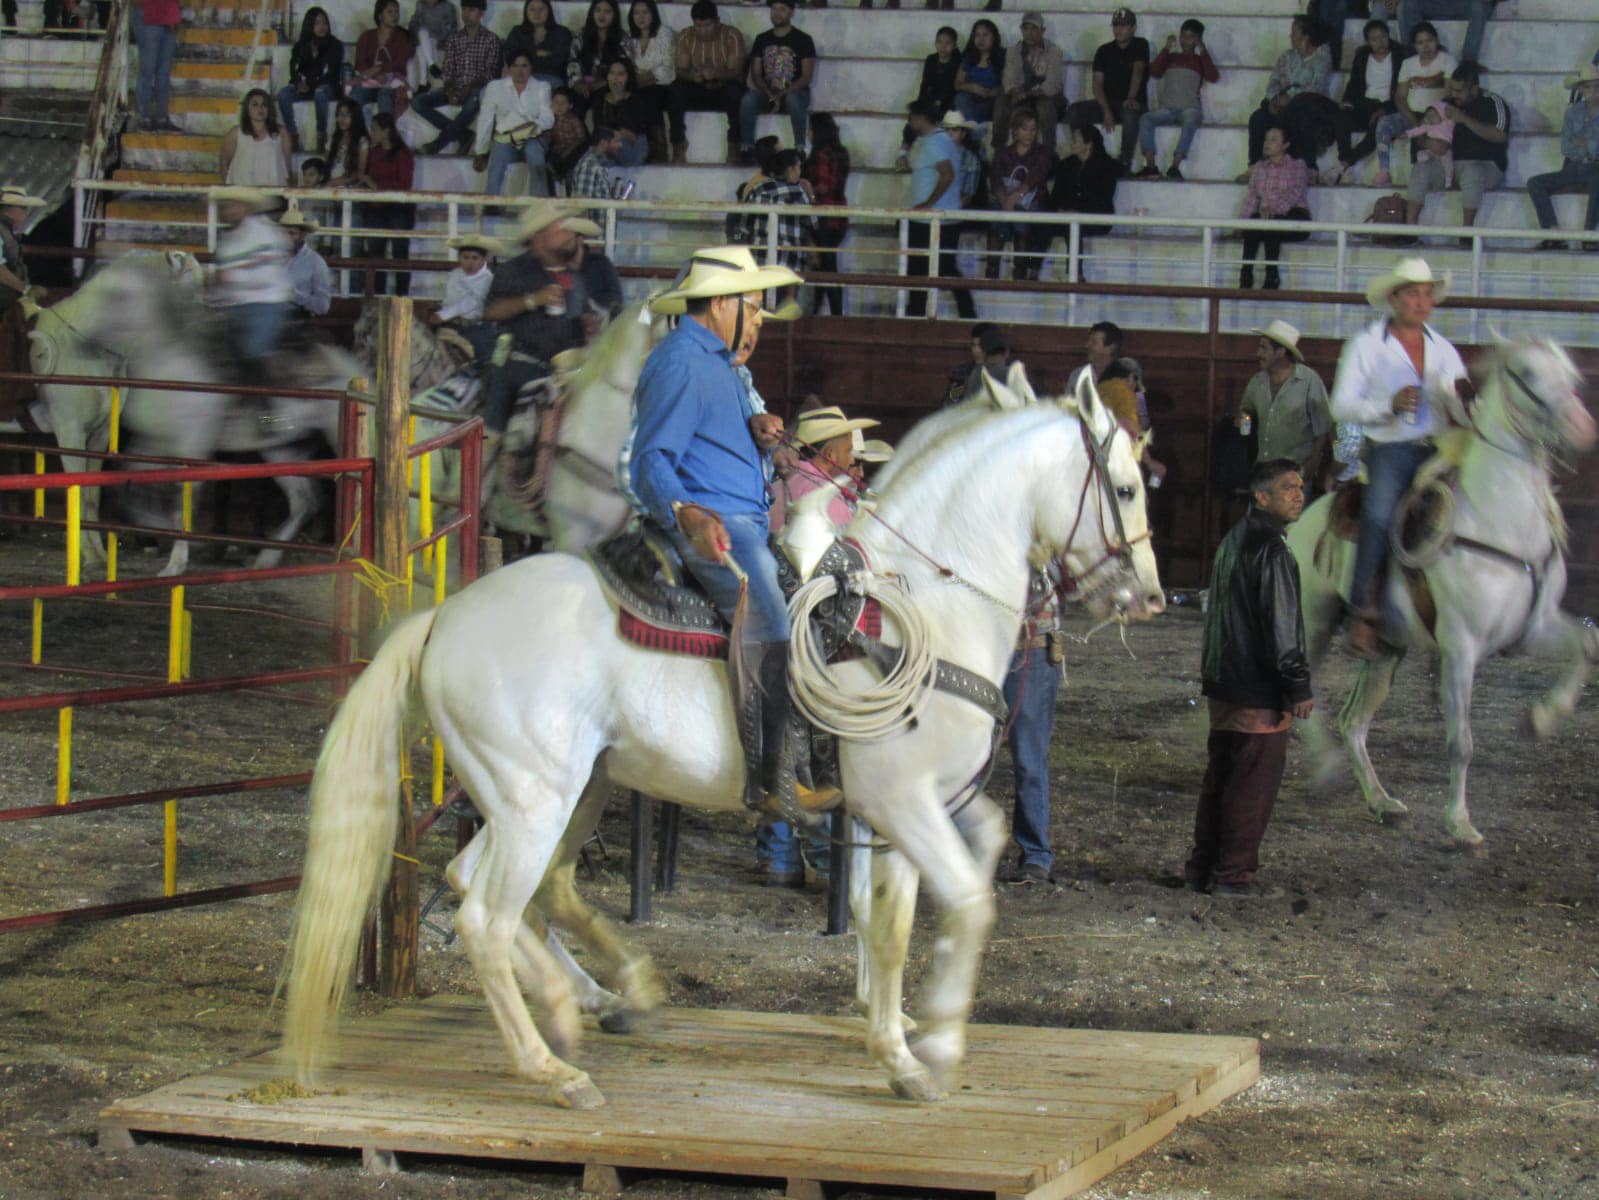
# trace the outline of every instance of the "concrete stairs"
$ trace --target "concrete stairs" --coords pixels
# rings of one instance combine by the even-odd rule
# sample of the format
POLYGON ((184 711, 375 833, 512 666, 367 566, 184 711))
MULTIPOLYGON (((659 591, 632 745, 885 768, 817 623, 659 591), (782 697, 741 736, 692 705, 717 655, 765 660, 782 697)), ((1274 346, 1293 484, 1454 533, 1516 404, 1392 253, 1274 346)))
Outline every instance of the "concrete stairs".
MULTIPOLYGON (((219 160, 223 135, 238 124, 240 104, 245 93, 256 86, 272 92, 273 58, 290 12, 289 0, 225 0, 185 9, 172 80, 171 118, 181 132, 150 132, 131 130, 122 137, 121 164, 111 176, 117 181, 202 187, 220 183, 219 160)), ((116 254, 131 248, 205 248, 205 201, 134 191, 120 194, 106 205, 106 222, 99 245, 102 254, 116 254)))

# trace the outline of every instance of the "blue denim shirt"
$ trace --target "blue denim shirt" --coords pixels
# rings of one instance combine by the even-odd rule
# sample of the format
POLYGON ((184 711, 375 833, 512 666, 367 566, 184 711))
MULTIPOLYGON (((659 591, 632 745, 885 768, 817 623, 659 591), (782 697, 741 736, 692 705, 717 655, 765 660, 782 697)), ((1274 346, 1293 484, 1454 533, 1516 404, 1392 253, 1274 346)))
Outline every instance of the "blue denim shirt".
POLYGON ((1590 113, 1585 102, 1580 100, 1569 106, 1563 120, 1562 139, 1562 153, 1564 157, 1579 163, 1590 163, 1599 162, 1599 113, 1590 113))
POLYGON ((632 454, 631 483, 653 518, 666 529, 676 526, 670 507, 674 502, 697 503, 722 514, 767 514, 769 505, 763 459, 748 425, 752 412, 745 389, 732 364, 729 348, 697 321, 687 318, 649 355, 635 391, 637 431, 632 454))

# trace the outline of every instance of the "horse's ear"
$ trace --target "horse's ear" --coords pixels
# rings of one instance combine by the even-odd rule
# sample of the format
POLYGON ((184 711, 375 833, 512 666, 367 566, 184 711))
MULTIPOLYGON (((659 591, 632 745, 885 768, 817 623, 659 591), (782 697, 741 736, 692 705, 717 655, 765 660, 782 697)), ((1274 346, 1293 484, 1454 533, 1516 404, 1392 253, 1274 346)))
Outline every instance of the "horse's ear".
POLYGON ((1079 415, 1096 441, 1104 441, 1112 430, 1114 419, 1100 398, 1091 370, 1086 368, 1080 372, 1072 398, 1079 415))
POLYGON ((980 371, 983 389, 978 396, 991 407, 1003 410, 1019 409, 1024 403, 1024 399, 1016 394, 1007 383, 996 380, 987 370, 980 371))
POLYGON ((1019 360, 1014 360, 1009 366, 1006 382, 1009 389, 1016 394, 1023 404, 1030 405, 1037 403, 1037 397, 1027 376, 1024 364, 1019 360))

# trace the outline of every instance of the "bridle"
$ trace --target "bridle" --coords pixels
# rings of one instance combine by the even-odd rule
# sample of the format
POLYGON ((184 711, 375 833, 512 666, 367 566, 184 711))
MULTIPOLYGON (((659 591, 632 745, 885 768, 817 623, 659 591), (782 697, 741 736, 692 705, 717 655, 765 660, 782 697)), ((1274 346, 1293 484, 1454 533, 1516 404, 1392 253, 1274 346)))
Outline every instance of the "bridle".
POLYGON ((1151 537, 1153 531, 1147 530, 1133 539, 1127 536, 1115 488, 1110 478, 1108 464, 1109 449, 1118 432, 1127 433, 1115 420, 1103 441, 1094 438, 1085 419, 1079 416, 1079 427, 1089 462, 1078 501, 1077 514, 1062 550, 1055 558, 1059 571, 1058 596, 1063 604, 1072 599, 1087 601, 1136 575, 1132 553, 1136 544, 1151 537), (1099 485, 1095 490, 1094 509, 1106 552, 1081 571, 1073 572, 1067 561, 1089 503, 1089 492, 1096 479, 1099 485), (1111 515, 1108 529, 1105 513, 1107 506, 1111 515))

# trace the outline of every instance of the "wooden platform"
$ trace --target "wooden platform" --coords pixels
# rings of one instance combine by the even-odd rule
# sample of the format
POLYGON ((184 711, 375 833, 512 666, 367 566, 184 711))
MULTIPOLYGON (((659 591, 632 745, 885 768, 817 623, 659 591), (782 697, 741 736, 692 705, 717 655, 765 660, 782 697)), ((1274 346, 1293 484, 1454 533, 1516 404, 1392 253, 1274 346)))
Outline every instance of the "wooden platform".
POLYGON ((604 1108, 573 1113, 538 1104, 505 1072, 500 1040, 480 999, 441 996, 350 1025, 315 1096, 263 1104, 237 1097, 286 1073, 273 1052, 112 1105, 100 1115, 100 1145, 126 1148, 136 1132, 360 1149, 370 1168, 393 1168, 396 1152, 584 1165, 586 1190, 615 1193, 627 1168, 786 1179, 790 1196, 819 1197, 828 1183, 988 1192, 1000 1197, 1061 1198, 1086 1187, 1154 1144, 1182 1121, 1213 1107, 1258 1079, 1258 1047, 1254 1039, 973 1025, 962 1088, 944 1104, 920 1106, 896 1100, 863 1047, 863 1021, 852 1018, 684 1009, 666 1010, 639 1035, 588 1033, 579 1060, 610 1101, 604 1108))

